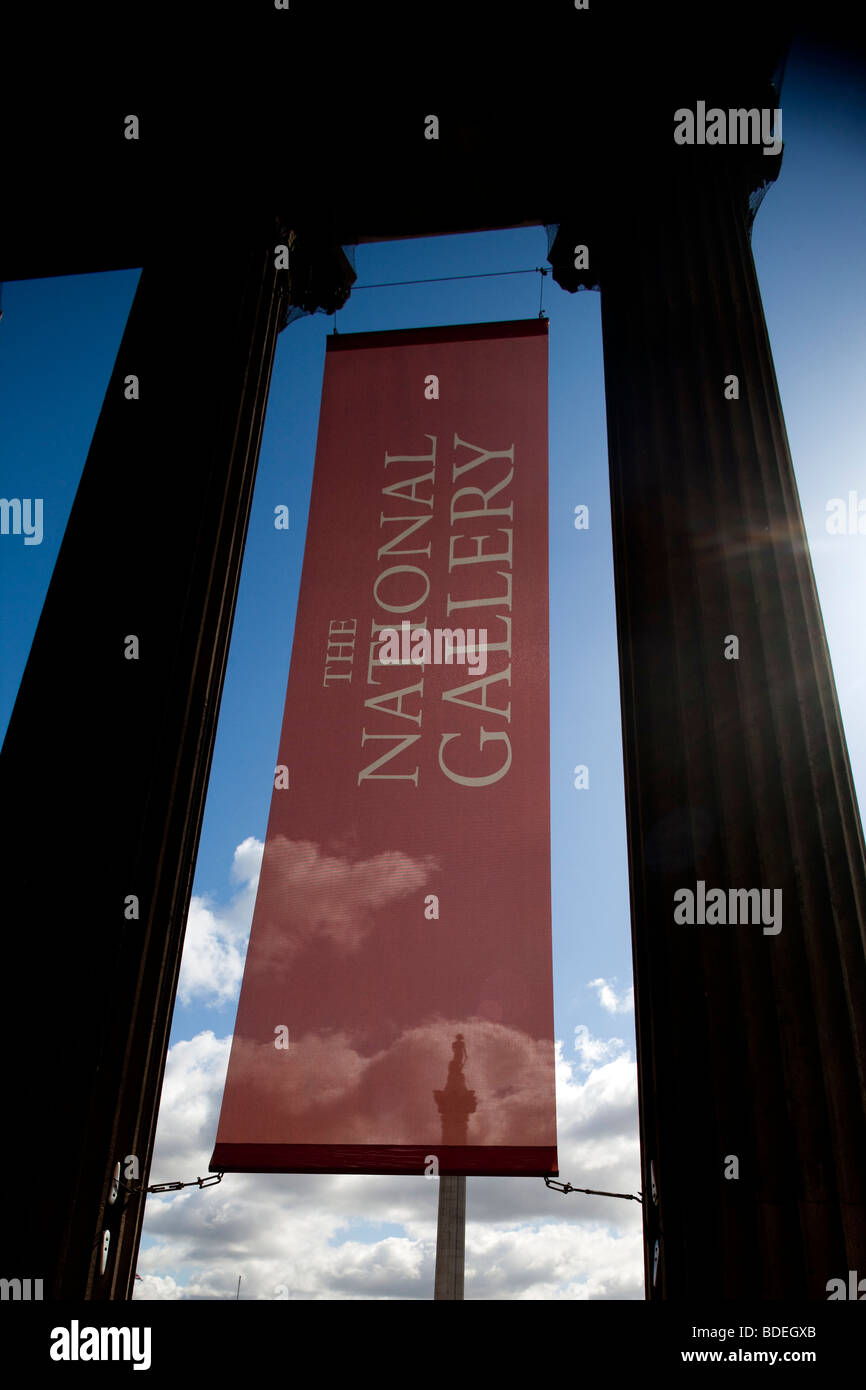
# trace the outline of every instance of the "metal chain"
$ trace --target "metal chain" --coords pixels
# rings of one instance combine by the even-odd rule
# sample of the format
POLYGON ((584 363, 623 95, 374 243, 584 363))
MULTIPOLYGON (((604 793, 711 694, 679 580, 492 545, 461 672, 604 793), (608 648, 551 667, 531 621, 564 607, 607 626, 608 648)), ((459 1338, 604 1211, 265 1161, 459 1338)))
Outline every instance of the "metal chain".
MULTIPOLYGON (((200 1177, 186 1182, 180 1181, 149 1185, 145 1190, 139 1186, 133 1186, 122 1182, 118 1184, 131 1192, 153 1194, 175 1191, 192 1186, 197 1186, 202 1189, 219 1184, 224 1176, 222 1171, 204 1178, 200 1177)), ((596 1195, 643 1202, 643 1194, 627 1194, 576 1187, 569 1183, 563 1183, 545 1175, 544 1182, 548 1188, 567 1194, 574 1192, 590 1195, 596 1195)))
MULTIPOLYGON (((120 1181, 119 1185, 131 1192, 153 1194, 175 1191, 192 1186, 197 1186, 202 1189, 219 1184, 224 1176, 222 1171, 204 1178, 200 1177, 187 1182, 179 1181, 151 1185, 144 1189, 139 1186, 130 1185, 120 1181)), ((574 1192, 589 1195, 604 1196, 643 1203, 643 1194, 627 1194, 576 1187, 569 1183, 563 1183, 545 1175, 544 1182, 548 1188, 567 1194, 574 1192)))
POLYGON ((567 1194, 573 1192, 632 1200, 643 1203, 643 1193, 638 1195, 609 1192, 575 1187, 568 1183, 562 1183, 545 1175, 544 1180, 547 1187, 567 1194))
POLYGON ((220 1172, 203 1178, 199 1177, 187 1182, 180 1181, 156 1184, 143 1188, 139 1185, 130 1185, 120 1181, 118 1185, 130 1192, 138 1194, 160 1193, 179 1190, 188 1187, 197 1185, 201 1189, 219 1184, 222 1180, 224 1173, 220 1172))

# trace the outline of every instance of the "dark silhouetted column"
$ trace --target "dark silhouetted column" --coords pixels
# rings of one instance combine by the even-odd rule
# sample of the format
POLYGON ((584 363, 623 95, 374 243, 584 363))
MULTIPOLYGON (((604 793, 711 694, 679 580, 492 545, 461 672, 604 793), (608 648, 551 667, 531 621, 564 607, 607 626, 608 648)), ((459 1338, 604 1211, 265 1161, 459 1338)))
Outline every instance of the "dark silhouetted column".
MULTIPOLYGON (((866 1269, 866 1007, 864 842, 749 240, 748 183, 737 151, 682 151, 683 163, 631 189, 608 220, 603 248, 602 305, 637 1012, 649 1296, 695 1298, 827 1299, 827 1280, 866 1269), (675 894, 687 888, 696 898, 720 888, 730 919, 732 890, 769 889, 762 920, 745 924, 677 923, 675 894), (650 1163, 659 1193, 652 1201, 650 1163)), ((733 901, 738 913, 755 908, 744 896, 733 901)))
POLYGON ((84 470, 0 758, 0 783, 9 818, 4 974, 3 1048, 10 1077, 1 1182, 9 1197, 4 1225, 4 1271, 43 1278, 46 1298, 129 1298, 145 1198, 128 1190, 147 1182, 170 1022, 275 345, 288 279, 273 268, 277 223, 268 218, 230 234, 216 228, 214 218, 178 222, 149 253, 84 470), (30 1027, 23 1037, 13 1023, 21 997, 30 998, 30 1027), (107 1202, 117 1161, 127 1182, 114 1203, 107 1202), (105 1273, 99 1272, 105 1231, 110 1239, 105 1273))

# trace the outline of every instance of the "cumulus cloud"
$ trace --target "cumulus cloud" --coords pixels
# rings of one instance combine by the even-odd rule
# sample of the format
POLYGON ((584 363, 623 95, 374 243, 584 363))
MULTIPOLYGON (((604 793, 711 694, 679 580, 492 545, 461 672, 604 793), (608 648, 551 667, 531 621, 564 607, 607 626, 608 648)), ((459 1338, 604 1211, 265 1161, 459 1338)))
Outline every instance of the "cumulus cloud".
POLYGON ((278 834, 267 843, 264 854, 256 920, 256 969, 268 969, 284 962, 307 941, 325 939, 343 951, 355 951, 375 927, 377 910, 420 891, 438 866, 432 856, 416 860, 398 850, 388 851, 359 860, 327 852, 314 842, 290 840, 278 834))
POLYGON ((602 978, 598 978, 589 982, 589 987, 597 989, 599 1003, 607 1011, 613 1014, 634 1012, 634 992, 632 985, 618 995, 613 987, 615 983, 602 978))
MULTIPOLYGON (((428 1300, 432 1297, 439 1181, 422 1177, 229 1173, 219 1186, 149 1196, 134 1298, 166 1301, 234 1299, 240 1274, 242 1300, 428 1300)), ((540 1178, 468 1178, 465 1295, 475 1300, 643 1299, 641 1208, 638 1203, 550 1191, 540 1178)), ((557 1131, 561 1177, 576 1186, 635 1193, 640 1189, 636 1063, 622 1039, 598 1037, 579 1024, 573 1054, 555 1044, 557 1131)), ((206 1029, 173 1044, 168 1056, 150 1183, 205 1176, 214 1144, 232 1040, 206 1029)), ((237 996, 263 846, 250 838, 237 847, 230 875, 238 890, 226 908, 199 897, 197 928, 188 939, 182 978, 187 997, 221 1003, 237 996)), ((466 1029, 466 1083, 486 1095, 492 1115, 530 1105, 538 1061, 525 1037, 482 1010, 466 1029)), ((427 866, 391 863, 371 872, 314 846, 287 854, 289 872, 305 879, 338 940, 343 930, 335 884, 353 884, 357 896, 375 904, 377 894, 397 892, 427 866)), ((402 1029, 398 1047, 421 1066, 429 1055, 432 1079, 441 1087, 454 1020, 441 1020, 437 1028, 402 1029)), ((374 1080, 392 1048, 385 1046, 366 1057, 347 1048, 344 1067, 332 1067, 324 1092, 374 1080)), ((494 980, 488 992, 492 1001, 500 993, 494 980)), ((613 987, 600 978, 592 987, 613 987)))
POLYGON ((178 990, 179 1001, 186 1006, 198 1001, 209 1007, 222 1006, 236 999, 242 977, 246 944, 249 934, 264 845, 258 840, 250 836, 236 848, 230 872, 231 881, 239 885, 227 907, 217 907, 207 895, 193 896, 188 915, 178 990))
POLYGON ((434 1092, 445 1086, 453 1039, 462 1032, 468 1052, 464 1081, 474 1096, 475 1110, 469 1117, 467 1143, 516 1145, 555 1144, 551 1082, 552 1044, 490 1020, 474 1018, 440 1020, 402 1031, 391 1045, 365 1057, 343 1033, 310 1033, 290 1042, 288 1053, 274 1048, 273 1041, 259 1042, 235 1036, 231 1058, 230 1087, 220 1121, 220 1142, 430 1144, 446 1142, 434 1092))
MULTIPOLYGON (((188 1300, 234 1298, 239 1273, 243 1276, 241 1297, 262 1300, 429 1300, 432 1296, 438 1189, 436 1179, 345 1175, 275 1175, 227 1174, 220 1186, 149 1197, 135 1299, 188 1300)), ((539 1178, 470 1178, 467 1183, 466 1299, 538 1300, 639 1299, 643 1297, 641 1218, 638 1203, 550 1191, 539 1178)), ((560 1173, 575 1185, 633 1193, 639 1190, 635 1064, 618 1043, 608 1061, 584 1074, 557 1044, 556 1071, 560 1173)), ((231 1040, 205 1031, 170 1048, 152 1179, 163 1181, 207 1172, 231 1040)))
POLYGON ((256 954, 257 968, 266 972, 286 961, 307 939, 325 938, 344 951, 356 949, 373 928, 376 910, 421 889, 436 866, 432 858, 417 861, 396 850, 358 861, 325 852, 314 843, 277 836, 267 845, 250 836, 236 848, 229 877, 238 887, 227 906, 217 906, 209 895, 193 896, 188 917, 178 990, 180 1004, 200 1003, 216 1008, 236 1000, 243 974, 245 955, 263 864, 269 876, 261 894, 256 954))
POLYGON ((582 1071, 589 1071, 620 1054, 624 1046, 623 1040, 619 1038, 602 1039, 593 1036, 585 1024, 575 1026, 575 1051, 580 1059, 579 1066, 582 1071))

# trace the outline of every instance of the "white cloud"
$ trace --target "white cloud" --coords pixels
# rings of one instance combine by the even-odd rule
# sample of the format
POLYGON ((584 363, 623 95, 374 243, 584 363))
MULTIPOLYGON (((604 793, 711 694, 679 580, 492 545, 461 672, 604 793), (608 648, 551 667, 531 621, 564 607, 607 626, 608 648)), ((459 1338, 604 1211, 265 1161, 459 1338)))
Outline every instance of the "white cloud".
POLYGON ((255 969, 267 973, 280 966, 310 938, 327 938, 345 952, 355 951, 375 927, 377 909, 421 890, 437 865, 431 856, 416 860, 398 850, 387 851, 365 859, 354 860, 346 856, 326 853, 316 842, 291 840, 278 834, 266 845, 263 863, 266 870, 257 899, 255 969))
POLYGON ((215 907, 208 896, 193 896, 188 916, 178 989, 179 1002, 185 1006, 197 1001, 214 1008, 232 1002, 237 996, 242 978, 246 945, 249 935, 264 845, 258 840, 250 836, 236 848, 230 873, 231 880, 240 885, 227 907, 215 907))
POLYGON ((621 1038, 600 1039, 592 1036, 587 1026, 581 1023, 575 1027, 575 1051, 580 1059, 580 1069, 586 1072, 619 1055, 625 1045, 621 1038))
POLYGON ((229 876, 232 881, 239 883, 250 889, 253 897, 256 889, 264 850, 264 843, 255 837, 250 836, 240 843, 235 850, 229 876))
MULTIPOLYGON (((261 905, 257 959, 258 968, 270 971, 277 960, 283 965, 288 949, 294 949, 306 935, 325 934, 344 950, 354 950, 373 926, 372 911, 422 888, 435 864, 432 858, 416 861, 397 851, 358 861, 325 854, 315 843, 276 837, 267 848, 272 871, 270 893, 276 895, 280 910, 277 918, 269 911, 271 900, 266 892, 261 905), (288 939, 285 927, 288 905, 298 904, 293 921, 294 941, 288 939)), ((180 1004, 220 1007, 235 1001, 240 988, 265 846, 250 836, 236 848, 229 878, 239 886, 227 906, 217 906, 207 894, 192 897, 187 923, 178 990, 180 1004)))
POLYGON ((231 1086, 221 1113, 220 1142, 373 1143, 437 1145, 452 1142, 444 1137, 441 1116, 434 1096, 445 1085, 452 1042, 462 1028, 469 1054, 468 1083, 475 1107, 468 1120, 468 1142, 478 1144, 553 1144, 552 1044, 496 1022, 476 1018, 439 1020, 402 1031, 388 1046, 369 1056, 362 1055, 349 1037, 337 1032, 307 1034, 291 1042, 292 1067, 287 1069, 285 1055, 271 1043, 235 1037, 230 1070, 231 1086))
MULTIPOLYGON (((233 1299, 242 1274, 241 1299, 431 1300, 434 1272, 438 1182, 420 1177, 231 1173, 217 1186, 149 1197, 134 1298, 168 1301, 233 1299)), ((551 1191, 540 1178, 470 1178, 467 1184, 466 1299, 503 1300, 642 1299, 643 1292, 641 1209, 639 1203, 551 1191)), ((624 1193, 640 1190, 636 1066, 622 1039, 596 1037, 582 1024, 575 1031, 575 1056, 565 1057, 561 1042, 556 1045, 557 1128, 561 1178, 577 1186, 624 1193)), ((172 1045, 167 1061, 153 1166, 149 1183, 205 1176, 214 1143, 231 1042, 207 1029, 172 1045)), ((261 842, 248 838, 236 850, 230 878, 240 887, 227 908, 216 909, 204 898, 196 899, 181 979, 187 997, 223 1003, 237 995, 263 849, 261 842)), ((342 863, 303 853, 292 858, 293 873, 307 863, 323 913, 342 936, 343 926, 331 912, 332 893, 325 880, 354 877, 342 863)), ((610 1012, 627 1011, 606 980, 597 980, 618 1003, 610 1012)), ((393 885, 385 877, 386 893, 403 885, 402 871, 393 885)), ((489 1020, 477 1020, 479 1029, 498 1027, 489 1020)))
POLYGON ((633 986, 630 986, 619 996, 613 987, 614 982, 610 982, 601 977, 588 982, 589 987, 597 989, 599 1002, 604 1009, 613 1014, 634 1012, 634 995, 633 986))
MULTIPOLYGON (((149 1197, 135 1295, 136 1299, 233 1299, 240 1273, 242 1299, 281 1298, 324 1300, 429 1300, 432 1296, 438 1183, 421 1177, 227 1174, 219 1187, 149 1197), (377 1222, 399 1227, 403 1235, 377 1233, 377 1222)), ((640 1206, 636 1203, 548 1191, 541 1179, 471 1178, 467 1186, 466 1299, 639 1299, 643 1297, 640 1206)), ((640 1182, 637 1137, 635 1065, 625 1051, 580 1076, 557 1044, 557 1083, 560 1172, 573 1185, 636 1193, 640 1182)), ((170 1048, 151 1181, 204 1176, 210 1158, 230 1041, 205 1031, 170 1048)))

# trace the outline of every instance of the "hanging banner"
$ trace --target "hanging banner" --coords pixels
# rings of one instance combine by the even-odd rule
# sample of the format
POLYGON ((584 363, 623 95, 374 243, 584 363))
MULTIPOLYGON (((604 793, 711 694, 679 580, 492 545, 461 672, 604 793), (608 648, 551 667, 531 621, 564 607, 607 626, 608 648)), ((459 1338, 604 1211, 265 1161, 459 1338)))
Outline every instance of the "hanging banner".
POLYGON ((547 320, 328 337, 317 452, 290 674, 264 856, 211 1171, 517 1174, 557 1174, 550 905, 547 481, 547 320))

